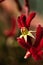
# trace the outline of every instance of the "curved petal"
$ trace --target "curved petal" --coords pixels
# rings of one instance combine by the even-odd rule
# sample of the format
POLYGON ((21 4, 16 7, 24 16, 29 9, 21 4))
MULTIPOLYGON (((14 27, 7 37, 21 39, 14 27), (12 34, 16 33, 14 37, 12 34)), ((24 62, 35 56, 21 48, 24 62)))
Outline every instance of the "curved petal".
POLYGON ((12 31, 10 30, 6 30, 2 33, 6 36, 9 37, 10 36, 14 36, 16 31, 17 30, 12 31))
POLYGON ((29 31, 27 35, 28 35, 34 39, 35 39, 34 35, 29 31))
POLYGON ((16 30, 15 27, 16 29, 16 20, 13 16, 11 19, 11 29, 10 30, 6 30, 2 33, 6 36, 13 36, 15 34, 16 30))
POLYGON ((38 56, 39 54, 42 58, 43 54, 43 50, 41 50, 38 52, 38 56))
POLYGON ((35 16, 36 14, 37 13, 33 12, 32 13, 31 12, 26 20, 26 25, 28 29, 30 26, 30 24, 32 20, 35 16))
POLYGON ((42 59, 41 55, 40 55, 42 52, 40 52, 40 54, 39 53, 38 51, 37 53, 37 48, 33 47, 30 49, 30 51, 32 56, 35 61, 39 60, 43 60, 42 59))
POLYGON ((43 27, 42 27, 39 25, 36 32, 36 38, 35 42, 33 46, 35 47, 39 47, 37 46, 39 45, 41 40, 43 36, 43 27))
POLYGON ((32 56, 35 61, 40 60, 42 60, 42 57, 40 55, 36 54, 32 54, 32 56))
POLYGON ((26 27, 24 25, 25 23, 23 22, 27 21, 25 19, 25 15, 23 14, 19 17, 18 18, 18 26, 19 28, 24 27, 26 27))
POLYGON ((37 51, 39 51, 43 49, 43 38, 42 38, 37 48, 37 51))
POLYGON ((13 16, 11 19, 11 21, 12 27, 11 25, 11 30, 14 31, 16 27, 16 20, 13 16))
POLYGON ((24 57, 24 59, 28 59, 26 58, 30 57, 31 54, 30 51, 27 51, 24 57))
POLYGON ((30 47, 29 43, 25 42, 24 38, 17 38, 18 44, 22 47, 27 50, 30 49, 31 45, 30 47))

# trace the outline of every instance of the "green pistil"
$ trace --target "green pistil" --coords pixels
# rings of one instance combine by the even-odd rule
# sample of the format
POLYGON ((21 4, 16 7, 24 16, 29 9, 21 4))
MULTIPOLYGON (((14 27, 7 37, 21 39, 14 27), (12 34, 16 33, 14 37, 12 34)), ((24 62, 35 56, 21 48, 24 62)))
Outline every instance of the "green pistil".
POLYGON ((28 31, 25 27, 25 31, 20 32, 23 34, 21 35, 27 35, 28 33, 28 31))
POLYGON ((35 31, 28 31, 27 28, 23 27, 21 30, 22 35, 21 33, 20 38, 24 37, 25 41, 27 41, 27 35, 35 39, 34 34, 33 36, 32 32, 37 32, 35 31))

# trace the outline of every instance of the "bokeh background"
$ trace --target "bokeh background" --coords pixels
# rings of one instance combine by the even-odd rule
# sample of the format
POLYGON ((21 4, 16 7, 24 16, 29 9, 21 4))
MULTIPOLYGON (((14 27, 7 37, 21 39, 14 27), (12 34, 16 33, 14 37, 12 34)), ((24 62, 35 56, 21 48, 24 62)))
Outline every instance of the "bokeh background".
MULTIPOLYGON (((43 65, 43 60, 41 61, 33 61, 35 60, 31 57, 25 60, 24 58, 23 58, 26 52, 26 51, 19 46, 16 39, 20 34, 20 31, 16 25, 16 34, 12 37, 6 37, 3 33, 4 30, 6 29, 10 29, 11 25, 10 20, 11 22, 11 18, 12 16, 17 19, 18 16, 22 14, 21 13, 23 12, 19 11, 17 3, 16 4, 15 0, 6 0, 1 3, 0 4, 0 65, 43 65)), ((30 8, 30 12, 33 11, 35 11, 37 13, 35 17, 32 21, 30 28, 30 29, 35 30, 37 29, 35 28, 39 25, 37 24, 41 24, 42 27, 43 25, 43 0, 28 0, 29 2, 30 8)), ((24 5, 24 1, 23 0, 19 0, 21 7, 25 6, 24 5)))

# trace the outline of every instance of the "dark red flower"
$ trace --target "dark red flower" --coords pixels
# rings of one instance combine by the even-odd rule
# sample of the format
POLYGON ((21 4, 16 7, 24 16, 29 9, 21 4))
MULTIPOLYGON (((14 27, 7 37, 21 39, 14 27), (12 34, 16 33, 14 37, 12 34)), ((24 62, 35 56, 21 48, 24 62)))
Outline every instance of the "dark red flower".
MULTIPOLYGON (((43 58, 42 59, 43 52, 43 48, 42 50, 43 46, 43 27, 42 27, 39 25, 37 29, 36 35, 36 39, 34 45, 30 48, 30 52, 32 56, 34 59, 35 60, 42 60, 43 58)), ((25 57, 28 58, 29 56, 28 57, 29 54, 25 57)))
POLYGON ((27 18, 23 13, 19 18, 18 16, 18 26, 19 28, 26 27, 28 30, 30 26, 30 24, 31 22, 34 17, 35 17, 36 13, 34 12, 32 12, 32 14, 31 12, 27 18))
POLYGON ((11 19, 11 29, 9 30, 5 30, 4 33, 5 36, 14 36, 16 32, 16 20, 13 16, 11 19))
POLYGON ((38 46, 39 47, 32 47, 30 50, 31 53, 33 58, 35 59, 33 60, 43 60, 43 56, 42 58, 43 54, 43 48, 42 50, 43 46, 43 38, 42 38, 38 46))
POLYGON ((18 26, 21 29, 22 35, 17 39, 18 41, 22 47, 25 47, 25 44, 26 44, 26 46, 29 46, 30 47, 33 44, 31 43, 31 39, 30 39, 32 35, 31 35, 31 33, 28 34, 29 31, 28 31, 30 26, 30 24, 32 20, 35 17, 36 14, 35 12, 33 12, 26 18, 26 16, 24 14, 19 17, 18 17, 18 26), (22 39, 22 37, 28 36, 27 37, 29 37, 27 38, 29 42, 26 42, 26 40, 25 40, 25 43, 24 40, 26 38, 22 39), (21 41, 23 41, 21 42, 21 41), (28 43, 28 45, 27 44, 28 43), (29 35, 30 35, 30 36, 29 35), (28 38, 29 38, 29 39, 28 38), (30 45, 30 46, 29 45, 30 45))
MULTIPOLYGON (((30 13, 28 17, 24 14, 19 17, 18 18, 18 26, 21 30, 22 35, 17 39, 18 42, 20 46, 21 46, 25 49, 28 50, 29 48, 29 51, 32 45, 31 38, 31 37, 34 38, 34 37, 30 31, 29 30, 30 24, 33 18, 34 18, 36 14, 37 13, 33 12, 31 13, 30 13)), ((28 51, 29 55, 31 54, 29 53, 28 51)), ((32 32, 33 32, 33 31, 32 30, 32 32)))
POLYGON ((34 31, 29 30, 30 24, 33 18, 34 18, 36 14, 37 13, 33 12, 31 13, 30 13, 28 17, 24 14, 19 17, 18 18, 18 26, 20 29, 22 34, 20 36, 21 39, 22 37, 26 40, 24 41, 27 41, 27 36, 29 36, 35 39, 35 38, 32 33, 32 32, 36 32, 34 31))
MULTIPOLYGON (((36 39, 34 43, 34 45, 30 45, 30 42, 28 40, 28 43, 26 42, 25 41, 22 37, 22 41, 21 39, 18 39, 18 43, 24 48, 28 51, 27 52, 24 58, 26 58, 24 59, 28 58, 31 54, 35 61, 36 60, 42 60, 43 59, 42 55, 43 57, 43 27, 42 27, 39 25, 36 32, 36 39)), ((29 38, 27 39, 29 40, 29 38)))
POLYGON ((41 38, 42 40, 43 34, 43 27, 40 26, 42 25, 39 25, 36 32, 36 38, 35 42, 34 47, 37 47, 39 45, 41 38))

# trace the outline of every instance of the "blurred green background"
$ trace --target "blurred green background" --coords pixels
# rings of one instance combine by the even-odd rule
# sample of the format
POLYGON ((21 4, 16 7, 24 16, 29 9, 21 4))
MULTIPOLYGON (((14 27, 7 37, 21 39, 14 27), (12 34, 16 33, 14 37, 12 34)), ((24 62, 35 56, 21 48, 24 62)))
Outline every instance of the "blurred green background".
MULTIPOLYGON (((38 12, 42 14, 43 14, 43 0, 27 0, 29 1, 30 9, 38 12)), ((23 0, 19 0, 21 4, 22 6, 23 4, 23 0)))

